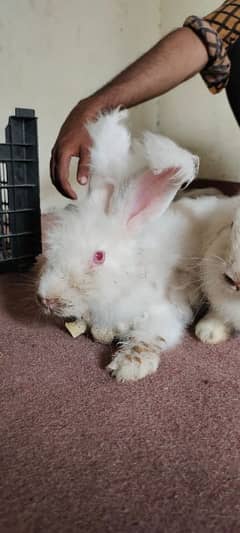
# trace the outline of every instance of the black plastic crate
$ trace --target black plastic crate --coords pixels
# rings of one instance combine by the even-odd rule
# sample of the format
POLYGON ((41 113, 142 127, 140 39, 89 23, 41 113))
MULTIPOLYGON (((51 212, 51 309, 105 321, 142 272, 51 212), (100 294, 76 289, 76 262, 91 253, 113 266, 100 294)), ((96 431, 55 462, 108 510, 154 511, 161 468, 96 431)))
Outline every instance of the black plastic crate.
POLYGON ((41 224, 39 178, 37 122, 34 110, 29 109, 15 108, 15 115, 10 117, 5 132, 6 144, 0 144, 0 272, 25 270, 31 267, 35 261, 37 255, 41 253, 41 224))

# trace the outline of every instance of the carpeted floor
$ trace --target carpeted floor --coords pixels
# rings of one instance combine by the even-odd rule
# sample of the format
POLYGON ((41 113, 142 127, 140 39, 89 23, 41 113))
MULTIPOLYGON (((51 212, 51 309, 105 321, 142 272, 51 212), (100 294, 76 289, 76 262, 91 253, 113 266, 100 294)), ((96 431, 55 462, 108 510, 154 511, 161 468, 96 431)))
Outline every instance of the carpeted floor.
POLYGON ((240 533, 240 367, 239 338, 234 339, 217 348, 205 347, 189 335, 177 349, 164 356, 157 374, 138 383, 118 385, 102 369, 112 351, 85 338, 74 340, 59 326, 40 321, 25 295, 32 288, 14 276, 1 275, 0 280, 1 290, 0 313, 1 320, 0 363, 1 372, 0 389, 0 533, 23 533, 240 533))

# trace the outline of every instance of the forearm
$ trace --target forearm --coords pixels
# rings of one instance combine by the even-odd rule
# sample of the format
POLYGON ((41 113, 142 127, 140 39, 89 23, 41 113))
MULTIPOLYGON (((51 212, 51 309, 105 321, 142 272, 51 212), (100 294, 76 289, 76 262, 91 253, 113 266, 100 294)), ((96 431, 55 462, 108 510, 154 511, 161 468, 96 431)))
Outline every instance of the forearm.
POLYGON ((164 38, 151 49, 117 76, 109 83, 89 97, 80 101, 70 113, 62 126, 52 152, 51 165, 51 173, 52 181, 61 193, 71 198, 76 198, 76 194, 71 187, 67 179, 71 157, 76 155, 79 159, 77 178, 80 183, 86 183, 89 172, 89 149, 91 142, 85 124, 90 120, 94 120, 99 113, 120 106, 129 108, 165 93, 202 70, 209 60, 206 48, 199 37, 189 28, 180 28, 164 38))
POLYGON ((206 47, 190 28, 180 28, 165 37, 146 53, 117 76, 110 82, 91 96, 91 99, 95 101, 97 106, 104 108, 114 107, 121 105, 128 108, 161 95, 193 76, 204 68, 208 60, 206 47))

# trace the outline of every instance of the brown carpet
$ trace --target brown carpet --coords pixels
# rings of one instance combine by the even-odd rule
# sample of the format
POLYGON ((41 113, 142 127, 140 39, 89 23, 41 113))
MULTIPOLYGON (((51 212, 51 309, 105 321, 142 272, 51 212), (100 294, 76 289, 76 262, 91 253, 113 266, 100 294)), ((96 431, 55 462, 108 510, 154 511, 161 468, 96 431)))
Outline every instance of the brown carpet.
POLYGON ((1 289, 0 314, 1 319, 0 364, 1 371, 0 390, 0 533, 19 533, 209 533, 240 533, 240 365, 239 338, 234 339, 217 348, 205 347, 189 335, 177 349, 164 356, 158 372, 153 376, 137 383, 119 385, 102 370, 111 350, 84 338, 74 340, 56 325, 40 321, 25 295, 29 289, 14 275, 2 275, 0 279, 1 289))

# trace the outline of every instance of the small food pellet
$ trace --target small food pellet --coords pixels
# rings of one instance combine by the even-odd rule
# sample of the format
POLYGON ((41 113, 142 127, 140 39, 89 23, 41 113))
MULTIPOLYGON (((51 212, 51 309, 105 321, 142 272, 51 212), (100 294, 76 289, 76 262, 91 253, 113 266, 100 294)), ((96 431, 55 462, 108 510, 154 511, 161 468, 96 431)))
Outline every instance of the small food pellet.
POLYGON ((81 335, 85 333, 87 328, 87 324, 82 320, 79 321, 65 322, 65 326, 67 330, 73 338, 76 338, 81 335))

